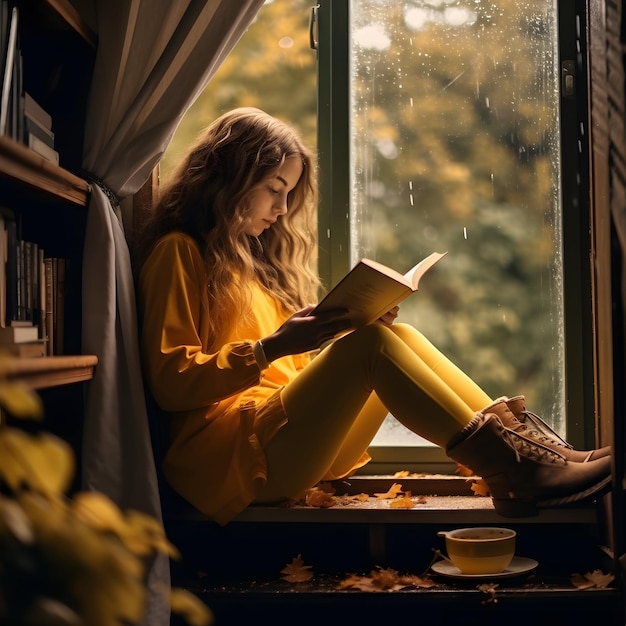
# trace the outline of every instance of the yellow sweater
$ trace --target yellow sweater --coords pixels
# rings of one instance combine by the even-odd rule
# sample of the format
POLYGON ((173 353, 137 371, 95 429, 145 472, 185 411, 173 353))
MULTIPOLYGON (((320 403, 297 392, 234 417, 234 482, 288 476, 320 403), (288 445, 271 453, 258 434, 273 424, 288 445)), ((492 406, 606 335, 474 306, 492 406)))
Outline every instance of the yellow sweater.
POLYGON ((240 311, 233 311, 231 327, 217 345, 222 346, 216 351, 209 351, 208 332, 210 314, 204 265, 197 245, 191 237, 181 233, 171 233, 159 241, 142 268, 138 292, 141 321, 141 351, 146 381, 159 406, 171 416, 171 439, 164 463, 165 476, 174 489, 198 509, 220 524, 226 524, 253 500, 266 479, 266 460, 262 449, 287 420, 278 392, 288 382, 310 361, 309 355, 286 356, 273 362, 268 370, 261 372, 253 354, 253 342, 275 331, 287 319, 277 301, 258 287, 254 292, 251 314, 244 317, 240 311), (256 411, 255 405, 274 396, 262 410, 256 411))

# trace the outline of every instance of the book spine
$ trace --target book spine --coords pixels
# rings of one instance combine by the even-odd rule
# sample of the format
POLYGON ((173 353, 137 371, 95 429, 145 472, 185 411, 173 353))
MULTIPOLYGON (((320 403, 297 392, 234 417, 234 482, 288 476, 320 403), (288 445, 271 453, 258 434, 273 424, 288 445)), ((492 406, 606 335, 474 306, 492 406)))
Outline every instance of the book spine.
POLYGON ((11 321, 18 319, 18 300, 17 261, 18 257, 17 246, 17 226, 15 220, 9 219, 5 222, 7 233, 7 250, 6 273, 6 308, 5 325, 10 325, 11 321))
POLYGON ((66 265, 66 260, 62 258, 58 258, 56 265, 55 290, 55 321, 54 325, 55 331, 55 354, 60 355, 64 354, 64 337, 65 315, 65 289, 66 265))
POLYGON ((39 306, 39 312, 38 316, 39 322, 39 335, 40 339, 47 340, 46 321, 46 295, 45 268, 44 251, 41 247, 38 252, 38 276, 39 292, 38 296, 39 306))
POLYGON ((36 137, 51 148, 54 148, 54 133, 46 129, 36 121, 25 115, 25 125, 26 143, 28 143, 28 136, 31 134, 36 137))
POLYGON ((53 258, 44 258, 45 274, 45 307, 46 309, 45 322, 47 342, 47 355, 54 355, 54 343, 55 339, 54 334, 54 287, 53 262, 53 258))
POLYGON ((59 153, 37 137, 32 133, 28 133, 28 147, 36 152, 41 156, 54 163, 57 165, 59 164, 59 153))
POLYGON ((0 98, 0 135, 7 134, 9 117, 11 104, 11 89, 13 81, 13 71, 15 64, 15 58, 17 46, 18 9, 14 6, 11 10, 7 44, 6 48, 7 52, 2 69, 3 73, 0 98))
POLYGON ((26 116, 39 122, 45 129, 52 129, 52 116, 32 97, 30 93, 26 91, 24 94, 24 111, 26 116))

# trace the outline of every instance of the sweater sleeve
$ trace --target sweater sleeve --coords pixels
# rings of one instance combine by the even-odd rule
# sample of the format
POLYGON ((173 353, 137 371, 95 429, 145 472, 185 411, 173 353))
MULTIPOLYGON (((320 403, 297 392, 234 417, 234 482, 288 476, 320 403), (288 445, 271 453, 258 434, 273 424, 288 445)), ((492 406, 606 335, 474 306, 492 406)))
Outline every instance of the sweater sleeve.
POLYGON ((261 372, 254 356, 252 342, 244 340, 225 344, 214 353, 203 352, 202 336, 203 318, 209 315, 205 273, 200 253, 194 241, 184 234, 168 235, 157 244, 142 268, 139 280, 139 301, 141 313, 141 348, 144 370, 150 388, 158 404, 166 411, 185 411, 213 405, 260 382, 261 372))

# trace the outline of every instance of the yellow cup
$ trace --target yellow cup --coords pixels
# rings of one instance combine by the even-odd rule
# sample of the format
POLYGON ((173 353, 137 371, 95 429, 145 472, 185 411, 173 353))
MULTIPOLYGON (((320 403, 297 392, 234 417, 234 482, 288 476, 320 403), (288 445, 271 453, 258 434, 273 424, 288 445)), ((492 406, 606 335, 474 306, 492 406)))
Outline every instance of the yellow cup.
POLYGON ((437 532, 438 536, 445 537, 446 550, 449 558, 463 574, 477 575, 501 573, 511 562, 515 553, 516 541, 516 532, 511 529, 495 527, 476 527, 437 532))

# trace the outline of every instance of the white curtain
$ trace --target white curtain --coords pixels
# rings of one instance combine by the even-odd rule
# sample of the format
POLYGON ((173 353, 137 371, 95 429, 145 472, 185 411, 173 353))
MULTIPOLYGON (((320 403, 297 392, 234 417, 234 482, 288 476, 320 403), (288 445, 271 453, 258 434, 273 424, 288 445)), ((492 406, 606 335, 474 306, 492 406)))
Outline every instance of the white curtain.
MULTIPOLYGON (((162 519, 147 418, 139 356, 135 299, 129 254, 118 201, 135 193, 145 182, 162 155, 182 117, 259 11, 264 0, 96 0, 99 41, 87 115, 83 167, 95 180, 88 210, 83 267, 83 352, 99 356, 94 379, 87 384, 83 447, 83 487, 107 493, 122 509, 135 508, 162 519)), ((150 568, 150 599, 144 624, 152 626, 169 625, 169 610, 156 588, 169 580, 169 563, 163 556, 150 568)))

